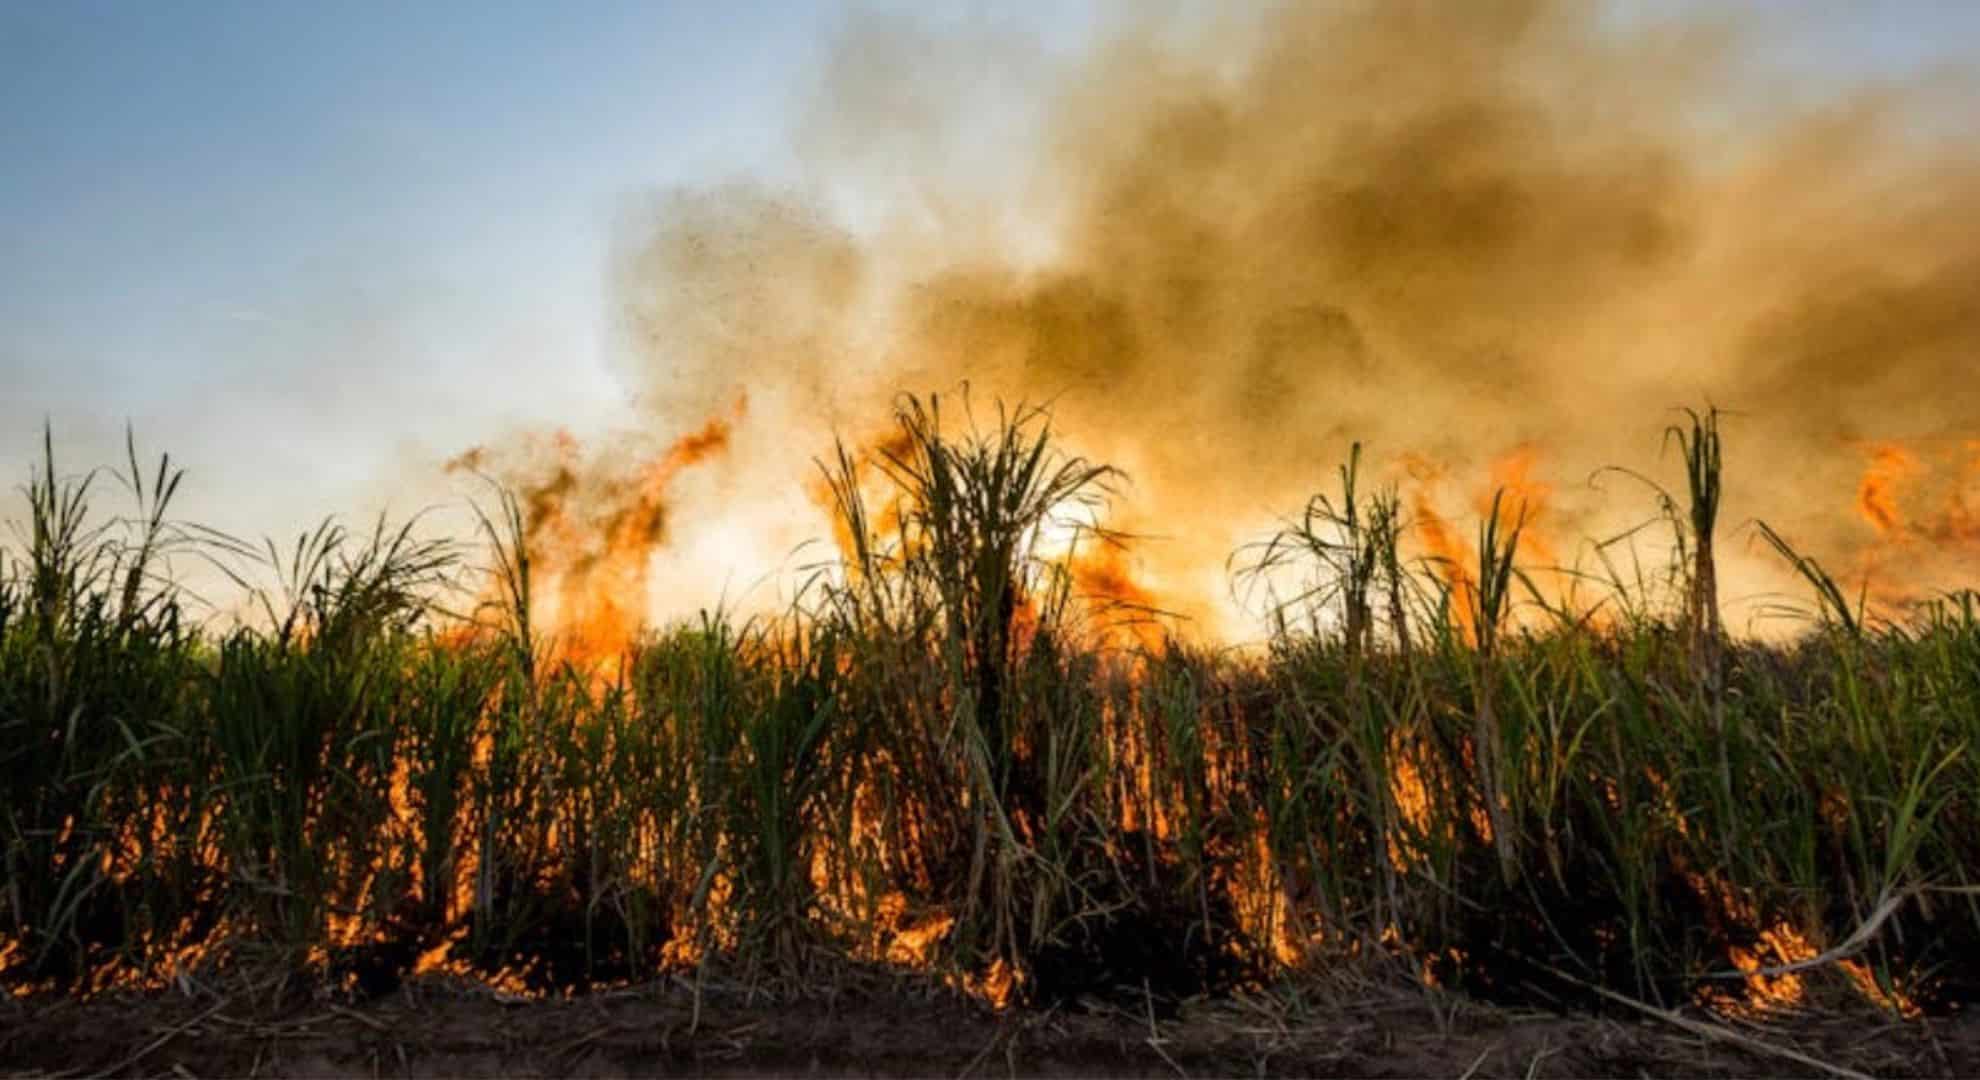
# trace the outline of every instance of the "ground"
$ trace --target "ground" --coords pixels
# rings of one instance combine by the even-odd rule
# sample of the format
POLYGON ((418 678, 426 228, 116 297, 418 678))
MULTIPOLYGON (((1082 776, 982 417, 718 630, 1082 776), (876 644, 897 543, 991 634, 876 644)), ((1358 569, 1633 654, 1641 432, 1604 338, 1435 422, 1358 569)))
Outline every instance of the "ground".
POLYGON ((1327 1005, 1258 996, 1152 1012, 1124 1005, 1000 1013, 948 991, 873 986, 780 1000, 742 988, 675 982, 560 1000, 517 1000, 483 988, 442 981, 415 982, 365 1002, 341 1002, 317 992, 223 996, 210 990, 0 1003, 0 1073, 9 1076, 342 1076, 963 1075, 1182 1075, 1513 1076, 1805 1075, 1958 1076, 1980 1072, 1980 1021, 1898 1021, 1877 1016, 1788 1018, 1691 1030, 1669 1021, 1511 1013, 1423 994, 1374 990, 1327 1005))

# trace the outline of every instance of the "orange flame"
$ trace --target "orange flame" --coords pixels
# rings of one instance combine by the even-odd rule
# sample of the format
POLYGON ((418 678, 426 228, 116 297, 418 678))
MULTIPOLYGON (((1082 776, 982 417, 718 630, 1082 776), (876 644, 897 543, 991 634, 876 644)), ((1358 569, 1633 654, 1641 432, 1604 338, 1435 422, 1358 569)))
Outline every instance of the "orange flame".
MULTIPOLYGON (((1469 506, 1480 518, 1492 514, 1495 497, 1498 501, 1502 529, 1520 523, 1520 558, 1523 564, 1529 557, 1550 563, 1557 561, 1556 546, 1549 535, 1550 513, 1555 487, 1536 475, 1543 467, 1542 452, 1536 443, 1523 442, 1488 463, 1485 481, 1471 491, 1469 506)), ((1437 493, 1449 476, 1450 468, 1423 455, 1406 452, 1398 460, 1411 479, 1409 498, 1415 533, 1427 555, 1440 564, 1436 571, 1449 589, 1454 621, 1467 640, 1477 640, 1471 603, 1478 589, 1476 556, 1460 538, 1449 517, 1438 508, 1437 493)))
MULTIPOLYGON (((629 474, 612 475, 613 463, 595 457, 589 464, 581 460, 581 446, 569 433, 560 431, 549 439, 556 464, 548 477, 520 486, 526 543, 530 544, 532 587, 557 598, 553 621, 559 656, 580 664, 611 668, 621 658, 648 617, 651 554, 667 539, 669 489, 682 471, 707 461, 729 448, 733 427, 746 413, 747 397, 739 398, 728 415, 711 418, 698 429, 672 442, 655 458, 636 464, 629 474)), ((449 469, 479 469, 488 457, 484 448, 474 448, 450 462, 449 469)))
POLYGON ((1870 595, 1881 602, 1900 605, 1917 601, 1942 586, 1961 580, 1971 556, 1980 551, 1980 451, 1980 439, 1933 446, 1928 440, 1870 442, 1862 447, 1867 459, 1857 489, 1853 510, 1871 529, 1875 538, 1853 554, 1870 595))
POLYGON ((1444 516, 1438 512, 1433 501, 1433 486, 1441 480, 1446 470, 1440 465, 1418 455, 1411 454, 1403 456, 1405 466, 1416 483, 1411 492, 1411 511, 1415 520, 1415 528, 1430 556, 1442 563, 1441 571, 1450 590, 1454 616, 1462 632, 1469 638, 1474 634, 1469 599, 1476 592, 1476 580, 1462 545, 1444 516))
POLYGON ((1899 500, 1902 492, 1922 470, 1916 455, 1897 443, 1880 443, 1870 447, 1871 460, 1859 483, 1856 502, 1857 511, 1883 538, 1902 537, 1908 531, 1899 500))
POLYGON ((1067 566, 1076 591, 1092 612, 1103 620, 1103 636, 1114 641, 1128 641, 1152 650, 1163 642, 1163 630, 1153 616, 1162 609, 1155 593, 1136 578, 1125 544, 1100 541, 1081 548, 1068 559, 1067 566))
POLYGON ((1494 496, 1503 491, 1501 513, 1524 523, 1521 539, 1523 551, 1544 562, 1555 562, 1555 548, 1547 532, 1547 514, 1554 491, 1554 486, 1533 476, 1540 465, 1541 452, 1535 443, 1525 442, 1491 463, 1488 486, 1475 493, 1474 504, 1480 516, 1490 514, 1494 496))

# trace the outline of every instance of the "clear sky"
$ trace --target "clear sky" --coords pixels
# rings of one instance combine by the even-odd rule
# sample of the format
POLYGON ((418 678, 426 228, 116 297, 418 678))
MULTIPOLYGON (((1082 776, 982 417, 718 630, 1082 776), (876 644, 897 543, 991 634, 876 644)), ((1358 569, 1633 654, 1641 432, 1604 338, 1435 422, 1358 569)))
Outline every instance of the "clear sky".
MULTIPOLYGON (((505 427, 583 423, 623 395, 607 361, 614 346, 605 280, 613 221, 646 192, 748 179, 779 186, 806 182, 793 130, 832 38, 854 11, 813 2, 350 3, 0 0, 0 453, 0 478, 21 478, 45 417, 75 466, 109 461, 128 419, 147 447, 169 449, 193 468, 190 509, 235 531, 288 531, 321 512, 373 508, 391 470, 436 460, 505 427)), ((1818 82, 1872 78, 1971 53, 1980 29, 1980 4, 1811 2, 1756 5, 1781 34, 1773 58, 1818 82)), ((1072 51, 1092 33, 1100 8, 1056 0, 1030 5, 898 6, 964 34, 994 24, 1072 51)), ((1663 17, 1671 6, 1624 5, 1618 21, 1663 17)))
MULTIPOLYGON (((0 473, 20 478, 46 417, 76 466, 106 461, 128 419, 146 446, 169 449, 192 466, 195 503, 252 534, 373 496, 382 469, 445 456, 507 424, 578 423, 620 395, 603 355, 613 346, 604 287, 611 227, 633 201, 653 191, 747 179, 774 185, 799 183, 791 123, 843 11, 814 3, 348 4, 209 2, 172 4, 65 2, 0 4, 0 407, 0 473)), ((963 25, 977 16, 958 9, 937 17, 963 25)))

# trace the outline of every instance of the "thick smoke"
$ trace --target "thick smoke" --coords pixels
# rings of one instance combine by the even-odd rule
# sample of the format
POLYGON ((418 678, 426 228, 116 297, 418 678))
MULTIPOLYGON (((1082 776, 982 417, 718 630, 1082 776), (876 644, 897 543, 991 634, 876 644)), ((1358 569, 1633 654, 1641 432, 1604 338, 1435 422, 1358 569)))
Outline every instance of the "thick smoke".
MULTIPOLYGON (((804 474, 834 433, 867 438, 899 389, 1050 400, 1077 449, 1124 466, 1134 479, 1115 522, 1151 536, 1133 552, 1134 573, 1176 607, 1214 611, 1230 549, 1328 483, 1357 439, 1385 478, 1420 486, 1463 536, 1496 472, 1546 493, 1545 542, 1556 559, 1653 511, 1643 488, 1585 482, 1599 466, 1624 464, 1678 484, 1680 471, 1658 448, 1678 405, 1727 407, 1729 597, 1783 584, 1773 560, 1743 541, 1740 523, 1762 517, 1847 573, 1904 574, 1893 595, 1941 584, 1958 566, 1942 519, 1974 497, 1971 440, 1980 430, 1980 171, 1960 147, 1931 140, 1924 89, 1827 87, 1774 107, 1753 70, 1765 33, 1724 23, 1621 28, 1590 4, 1510 2, 1299 4, 1241 20, 1130 24, 1072 62, 999 40, 988 64, 968 44, 889 23, 856 22, 837 46, 799 138, 814 175, 801 193, 724 189, 667 198, 629 228, 616 279, 643 401, 682 431, 746 392, 752 405, 732 448, 737 491, 802 508, 804 474), (1887 444, 1938 465, 1909 472, 1879 512, 1925 523, 1866 520, 1860 489, 1887 444), (1901 542, 1922 557, 1885 558, 1901 542)), ((827 535, 823 520, 796 515, 790 537, 827 535)))

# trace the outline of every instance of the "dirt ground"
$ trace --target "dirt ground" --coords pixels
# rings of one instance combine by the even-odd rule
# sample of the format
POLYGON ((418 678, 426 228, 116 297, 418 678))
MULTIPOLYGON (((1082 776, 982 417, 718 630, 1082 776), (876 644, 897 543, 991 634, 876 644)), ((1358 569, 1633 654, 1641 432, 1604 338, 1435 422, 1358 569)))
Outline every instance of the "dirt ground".
POLYGON ((1313 1075, 1381 1077, 1875 1075, 1958 1076, 1980 1074, 1980 1022, 1799 1017, 1689 1029, 1669 1019, 1624 1020, 1511 1013, 1421 994, 1369 993, 1365 1000, 1291 1007, 1283 1000, 1247 999, 1187 1005, 1166 1019, 1126 1006, 1001 1013, 947 991, 868 989, 784 999, 679 982, 547 1002, 508 999, 485 988, 442 982, 413 983, 365 1003, 341 1003, 319 994, 220 995, 211 990, 73 1000, 0 1002, 0 1074, 18 1077, 86 1076, 273 1077, 784 1075, 1044 1076, 1313 1075))

